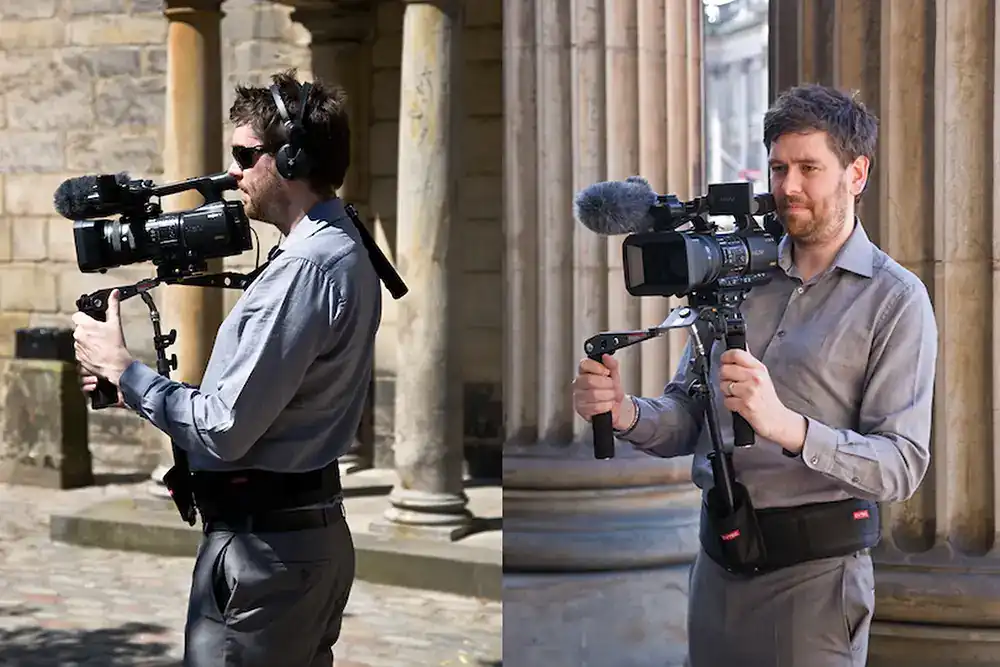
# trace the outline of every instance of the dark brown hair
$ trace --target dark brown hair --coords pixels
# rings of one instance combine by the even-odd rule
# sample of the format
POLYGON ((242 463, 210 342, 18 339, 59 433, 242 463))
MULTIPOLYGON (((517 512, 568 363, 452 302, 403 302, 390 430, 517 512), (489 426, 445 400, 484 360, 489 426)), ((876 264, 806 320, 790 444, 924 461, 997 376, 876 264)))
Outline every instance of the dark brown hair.
POLYGON ((765 147, 769 152, 774 141, 784 134, 823 131, 827 133, 831 149, 838 159, 844 169, 860 156, 866 156, 873 164, 875 156, 878 132, 878 119, 857 98, 857 94, 849 95, 832 87, 815 84, 805 84, 788 89, 779 95, 765 115, 763 138, 765 147))
MULTIPOLYGON (((312 84, 307 101, 307 112, 303 120, 304 132, 303 145, 310 158, 311 167, 307 179, 312 190, 322 197, 330 197, 343 184, 350 161, 350 134, 346 92, 341 88, 316 80, 312 84)), ((235 99, 229 111, 229 119, 237 126, 248 125, 261 140, 266 151, 273 154, 288 140, 285 130, 268 86, 237 85, 235 99)), ((294 120, 300 112, 300 85, 296 78, 296 69, 291 69, 272 75, 271 82, 277 85, 289 115, 294 120)))

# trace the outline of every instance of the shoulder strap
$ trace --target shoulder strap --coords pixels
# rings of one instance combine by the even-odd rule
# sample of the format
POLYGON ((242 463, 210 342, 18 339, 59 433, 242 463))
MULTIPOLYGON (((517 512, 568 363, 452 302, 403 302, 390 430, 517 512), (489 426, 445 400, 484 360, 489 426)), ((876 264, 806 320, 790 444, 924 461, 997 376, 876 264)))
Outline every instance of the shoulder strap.
POLYGON ((245 277, 245 281, 243 285, 244 292, 275 258, 282 254, 283 250, 276 244, 268 253, 266 261, 261 265, 249 273, 245 277))

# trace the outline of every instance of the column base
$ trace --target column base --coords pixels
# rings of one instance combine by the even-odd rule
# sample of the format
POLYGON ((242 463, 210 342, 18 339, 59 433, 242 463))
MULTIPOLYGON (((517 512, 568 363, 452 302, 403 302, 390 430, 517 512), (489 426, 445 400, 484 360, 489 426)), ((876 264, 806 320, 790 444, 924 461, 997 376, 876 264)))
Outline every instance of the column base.
POLYGON ((966 628, 876 621, 872 627, 867 667, 981 667, 1000 664, 1000 630, 985 628, 966 628))
POLYGON ((391 507, 385 511, 382 520, 373 521, 369 529, 376 534, 392 537, 428 539, 438 541, 454 541, 471 534, 474 530, 473 516, 467 509, 468 498, 463 494, 436 493, 394 488, 388 499, 391 507))
POLYGON ((503 579, 503 602, 504 608, 503 641, 505 662, 514 665, 544 665, 548 667, 599 667, 684 667, 687 657, 687 613, 690 564, 644 570, 591 573, 550 574, 504 574, 503 579))
POLYGON ((164 476, 172 466, 160 464, 152 472, 150 476, 150 482, 147 486, 150 495, 157 498, 162 498, 171 499, 170 494, 164 482, 164 476))
POLYGON ((357 441, 356 441, 349 451, 338 459, 339 470, 341 475, 345 475, 369 469, 373 466, 366 456, 362 454, 363 444, 357 441))

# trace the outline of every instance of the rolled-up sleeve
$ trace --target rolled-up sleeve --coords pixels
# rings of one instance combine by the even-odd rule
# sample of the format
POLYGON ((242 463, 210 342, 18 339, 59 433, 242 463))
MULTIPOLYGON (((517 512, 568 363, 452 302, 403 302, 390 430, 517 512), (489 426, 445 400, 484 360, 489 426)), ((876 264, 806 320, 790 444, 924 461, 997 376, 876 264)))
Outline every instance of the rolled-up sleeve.
POLYGON ((318 355, 336 344, 343 301, 339 290, 322 269, 305 259, 286 256, 258 277, 244 295, 244 302, 236 328, 235 345, 217 384, 195 388, 163 377, 144 364, 135 361, 121 376, 120 386, 127 404, 165 433, 182 449, 224 461, 238 460, 265 432, 296 393, 309 366, 318 355))
POLYGON ((931 303, 924 287, 913 282, 888 306, 876 327, 859 416, 859 431, 834 428, 808 416, 806 437, 802 455, 806 466, 834 478, 853 495, 879 502, 902 501, 912 496, 923 479, 929 466, 933 392, 937 357, 938 332, 931 303))

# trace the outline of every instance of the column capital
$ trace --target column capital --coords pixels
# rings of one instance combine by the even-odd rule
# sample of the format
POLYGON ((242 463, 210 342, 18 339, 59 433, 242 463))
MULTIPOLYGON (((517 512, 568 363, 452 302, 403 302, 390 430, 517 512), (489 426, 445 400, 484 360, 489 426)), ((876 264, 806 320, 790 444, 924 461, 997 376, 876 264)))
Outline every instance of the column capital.
POLYGON ((164 0, 164 5, 163 14, 169 18, 173 18, 180 15, 194 13, 211 13, 222 14, 221 10, 222 0, 164 0))
POLYGON ((457 12, 463 7, 463 0, 400 0, 401 4, 405 5, 429 5, 434 6, 447 13, 452 14, 457 12))
POLYGON ((370 38, 373 32, 374 22, 370 4, 365 0, 341 0, 343 1, 325 5, 298 5, 294 7, 291 18, 306 27, 312 35, 313 44, 342 42, 361 43, 370 38))

